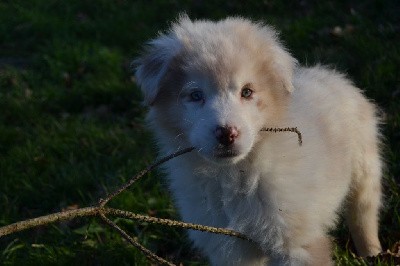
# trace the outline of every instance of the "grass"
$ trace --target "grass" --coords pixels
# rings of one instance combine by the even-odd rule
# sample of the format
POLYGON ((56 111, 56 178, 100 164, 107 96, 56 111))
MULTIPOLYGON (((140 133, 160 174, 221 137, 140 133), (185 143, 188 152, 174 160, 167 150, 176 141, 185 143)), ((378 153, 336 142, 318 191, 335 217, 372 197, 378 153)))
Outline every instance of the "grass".
MULTIPOLYGON (((385 204, 381 220, 381 239, 384 247, 389 248, 400 239, 400 67, 399 1, 368 0, 358 4, 345 1, 220 1, 213 2, 181 0, 131 1, 124 0, 106 1, 13 0, 0 1, 0 225, 61 210, 73 206, 83 207, 94 203, 102 195, 133 175, 154 159, 155 149, 150 135, 143 126, 144 109, 141 105, 141 94, 132 80, 129 63, 139 52, 142 44, 162 30, 181 12, 185 11, 193 18, 222 18, 228 15, 240 15, 267 22, 279 29, 288 48, 301 63, 310 65, 317 62, 333 65, 350 76, 359 87, 384 110, 386 120, 382 130, 385 137, 384 155, 387 167, 384 178, 385 204), (335 36, 331 30, 339 26, 343 32, 335 36)), ((148 265, 146 259, 111 230, 92 219, 80 219, 16 234, 0 239, 0 265, 148 265)), ((141 223, 118 220, 118 224, 135 234, 141 242, 159 255, 187 265, 205 265, 205 261, 190 245, 183 231, 141 223)), ((153 173, 111 203, 114 207, 170 218, 179 218, 159 174, 153 173)), ((338 265, 367 265, 355 256, 347 229, 341 224, 334 234, 337 240, 335 259, 338 265)), ((379 265, 395 265, 393 262, 375 262, 379 265)))

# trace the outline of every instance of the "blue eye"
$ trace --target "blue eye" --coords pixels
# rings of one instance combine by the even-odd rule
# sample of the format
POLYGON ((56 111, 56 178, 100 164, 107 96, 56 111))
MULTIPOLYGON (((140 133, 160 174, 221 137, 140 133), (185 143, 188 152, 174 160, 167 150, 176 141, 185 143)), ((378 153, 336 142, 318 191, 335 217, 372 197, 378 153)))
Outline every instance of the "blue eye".
POLYGON ((190 96, 191 101, 195 101, 195 102, 204 100, 203 93, 200 91, 195 91, 191 93, 190 96))
POLYGON ((248 99, 249 98, 252 96, 253 92, 254 91, 250 89, 249 86, 250 85, 245 85, 242 89, 241 93, 241 97, 244 98, 248 99))

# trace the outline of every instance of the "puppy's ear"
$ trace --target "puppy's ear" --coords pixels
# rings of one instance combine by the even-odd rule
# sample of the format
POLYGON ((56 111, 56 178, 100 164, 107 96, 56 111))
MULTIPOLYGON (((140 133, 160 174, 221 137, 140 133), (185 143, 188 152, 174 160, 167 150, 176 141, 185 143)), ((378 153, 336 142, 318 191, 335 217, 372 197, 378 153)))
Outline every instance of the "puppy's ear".
POLYGON ((177 38, 171 34, 169 35, 163 35, 149 42, 142 56, 133 62, 133 66, 136 68, 135 76, 137 84, 141 87, 142 92, 144 95, 144 103, 147 105, 152 105, 159 92, 161 82, 168 70, 169 65, 174 57, 178 54, 181 49, 181 45, 177 38))
POLYGON ((281 48, 280 48, 275 51, 276 53, 275 55, 277 59, 274 63, 275 69, 276 70, 283 87, 286 91, 290 93, 294 91, 293 80, 293 73, 295 68, 297 64, 297 60, 292 57, 289 52, 281 48))
POLYGON ((277 82, 281 83, 283 89, 290 93, 294 91, 293 80, 293 73, 295 69, 297 64, 297 60, 289 53, 279 39, 279 35, 277 31, 273 27, 260 23, 258 25, 265 42, 270 49, 266 58, 269 63, 272 58, 272 63, 274 70, 275 75, 276 73, 277 82))

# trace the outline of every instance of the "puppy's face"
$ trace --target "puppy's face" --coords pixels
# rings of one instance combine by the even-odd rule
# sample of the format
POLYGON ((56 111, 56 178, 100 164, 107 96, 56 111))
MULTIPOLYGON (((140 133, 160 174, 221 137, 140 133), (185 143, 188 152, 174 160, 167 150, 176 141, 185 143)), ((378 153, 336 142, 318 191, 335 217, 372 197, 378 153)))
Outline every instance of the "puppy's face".
POLYGON ((194 146, 202 156, 211 161, 222 164, 236 163, 247 156, 259 138, 262 126, 276 126, 284 113, 291 88, 291 72, 294 62, 275 40, 270 30, 239 19, 226 20, 225 24, 200 22, 194 23, 187 19, 183 19, 173 29, 169 35, 164 35, 152 42, 149 50, 140 60, 136 75, 145 95, 145 100, 151 107, 149 118, 157 131, 162 129, 163 139, 180 146, 194 146))
POLYGON ((171 91, 169 95, 173 95, 161 109, 163 113, 167 113, 173 104, 177 105, 171 115, 175 115, 179 126, 179 131, 186 136, 190 146, 194 146, 204 157, 219 163, 234 163, 244 158, 251 150, 259 135, 259 131, 268 120, 272 121, 279 115, 283 106, 283 100, 284 95, 272 91, 268 89, 271 85, 267 77, 258 76, 257 72, 262 71, 257 69, 257 65, 243 57, 239 60, 232 58, 232 65, 213 64, 202 62, 202 69, 188 67, 181 75, 184 77, 182 85, 178 87, 178 94, 171 91), (282 105, 277 107, 278 103, 282 105), (233 70, 231 66, 235 66, 233 70))

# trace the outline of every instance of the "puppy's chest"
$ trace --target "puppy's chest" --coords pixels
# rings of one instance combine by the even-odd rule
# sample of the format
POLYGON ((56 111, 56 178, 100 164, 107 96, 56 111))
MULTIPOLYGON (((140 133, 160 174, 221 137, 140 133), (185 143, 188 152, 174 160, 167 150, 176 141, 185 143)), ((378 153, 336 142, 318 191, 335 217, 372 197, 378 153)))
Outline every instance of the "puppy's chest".
POLYGON ((273 192, 268 190, 268 186, 263 185, 262 174, 258 171, 245 166, 237 165, 234 167, 228 167, 213 169, 213 171, 209 171, 199 179, 202 179, 202 184, 198 187, 203 195, 204 202, 208 207, 207 209, 212 212, 223 212, 229 217, 241 216, 245 212, 256 210, 261 211, 267 209, 271 211, 275 209, 274 204, 273 192))
MULTIPOLYGON (((209 179, 209 182, 205 183, 202 188, 204 197, 204 202, 207 207, 207 211, 210 216, 219 217, 227 222, 224 226, 228 227, 243 233, 254 239, 258 239, 260 235, 264 236, 266 235, 270 236, 270 240, 278 245, 282 242, 282 232, 285 223, 280 208, 273 191, 268 190, 269 186, 264 182, 262 173, 248 168, 235 167, 228 169, 220 169, 217 173, 219 175, 209 179)), ((265 248, 274 249, 278 247, 268 246, 272 243, 262 238, 260 241, 265 248)))

